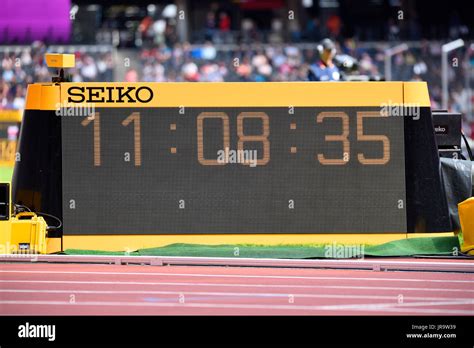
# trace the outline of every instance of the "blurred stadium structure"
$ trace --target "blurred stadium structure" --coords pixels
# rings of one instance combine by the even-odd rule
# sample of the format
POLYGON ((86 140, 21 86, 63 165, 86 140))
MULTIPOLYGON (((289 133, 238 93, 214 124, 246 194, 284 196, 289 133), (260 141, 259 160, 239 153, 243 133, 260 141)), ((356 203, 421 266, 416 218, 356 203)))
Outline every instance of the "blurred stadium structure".
POLYGON ((441 74, 441 59, 442 45, 454 39, 463 38, 466 45, 448 53, 449 109, 464 113, 464 133, 474 136, 474 118, 472 108, 474 53, 473 32, 474 12, 463 10, 464 2, 450 1, 448 9, 442 11, 427 0, 371 0, 364 5, 352 0, 288 0, 193 1, 188 0, 164 1, 115 1, 113 6, 106 0, 47 0, 2 0, 0 20, 0 109, 19 109, 23 108, 27 83, 50 81, 50 74, 44 62, 44 52, 67 52, 76 54, 76 68, 69 71, 73 81, 289 81, 306 80, 308 66, 318 60, 317 44, 324 36, 336 40, 339 53, 350 55, 358 60, 358 74, 370 76, 382 76, 386 73, 386 50, 405 42, 408 49, 391 57, 391 80, 421 80, 428 81, 433 108, 440 108, 442 99, 441 74), (54 21, 44 14, 55 7, 54 21), (20 24, 14 21, 15 16, 24 19, 20 24), (25 21, 28 16, 43 19, 25 21))

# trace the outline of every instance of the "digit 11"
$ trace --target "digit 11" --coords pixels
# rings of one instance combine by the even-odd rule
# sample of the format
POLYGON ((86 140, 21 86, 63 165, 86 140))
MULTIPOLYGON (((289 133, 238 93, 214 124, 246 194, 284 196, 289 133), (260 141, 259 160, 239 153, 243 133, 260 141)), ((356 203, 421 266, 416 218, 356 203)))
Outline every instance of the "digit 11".
POLYGON ((96 112, 86 118, 81 122, 82 126, 87 126, 92 120, 93 122, 93 132, 94 162, 94 166, 100 166, 101 164, 101 151, 100 128, 100 113, 96 112))
MULTIPOLYGON (((85 119, 81 122, 82 126, 86 126, 93 122, 93 134, 94 162, 94 166, 101 166, 101 152, 100 121, 100 113, 96 112, 90 116, 85 119)), ((141 139, 140 116, 140 112, 135 112, 122 121, 122 126, 128 126, 132 121, 134 124, 134 142, 135 166, 141 166, 141 139)))

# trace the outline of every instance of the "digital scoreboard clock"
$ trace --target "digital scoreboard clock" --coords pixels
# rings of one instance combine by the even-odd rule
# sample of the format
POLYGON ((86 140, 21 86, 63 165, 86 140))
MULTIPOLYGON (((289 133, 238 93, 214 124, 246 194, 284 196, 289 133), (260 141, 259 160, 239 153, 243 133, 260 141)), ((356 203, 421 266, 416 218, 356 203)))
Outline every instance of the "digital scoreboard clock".
POLYGON ((14 200, 38 210, 62 217, 64 235, 267 234, 297 234, 443 232, 452 230, 442 183, 426 84, 417 82, 353 82, 335 83, 284 82, 278 83, 80 83, 34 84, 29 87, 19 149, 21 159, 16 166, 14 178, 14 200))

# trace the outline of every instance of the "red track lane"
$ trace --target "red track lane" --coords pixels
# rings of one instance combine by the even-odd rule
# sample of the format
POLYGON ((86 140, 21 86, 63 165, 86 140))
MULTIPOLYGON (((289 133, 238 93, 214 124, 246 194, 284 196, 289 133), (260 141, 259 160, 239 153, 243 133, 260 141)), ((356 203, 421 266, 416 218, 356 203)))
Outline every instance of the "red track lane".
POLYGON ((13 263, 0 265, 0 315, 7 315, 474 315, 474 274, 426 272, 377 272, 373 271, 269 268, 207 267, 185 266, 118 266, 114 265, 13 263))

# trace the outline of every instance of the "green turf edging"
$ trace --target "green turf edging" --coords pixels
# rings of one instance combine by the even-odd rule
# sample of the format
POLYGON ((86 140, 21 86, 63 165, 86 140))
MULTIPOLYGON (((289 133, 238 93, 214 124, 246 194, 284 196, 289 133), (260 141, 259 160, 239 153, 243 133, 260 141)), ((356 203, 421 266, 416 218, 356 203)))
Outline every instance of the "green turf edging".
POLYGON ((402 256, 425 255, 452 255, 456 250, 459 251, 459 241, 457 236, 451 236, 453 237, 416 238, 393 241, 379 245, 370 246, 366 248, 366 255, 375 256, 402 256))
MULTIPOLYGON (((260 258, 295 258, 299 259, 308 258, 327 258, 329 247, 331 248, 333 258, 345 258, 358 255, 351 251, 361 251, 361 249, 354 248, 352 250, 343 249, 343 244, 302 246, 288 245, 265 246, 263 245, 209 245, 176 243, 161 247, 145 249, 131 252, 112 252, 92 250, 85 250, 69 249, 64 252, 69 255, 120 255, 143 256, 183 256, 206 257, 229 257, 260 258)), ((425 255, 452 255, 454 250, 459 250, 459 241, 457 236, 451 237, 416 238, 393 241, 379 245, 369 245, 363 246, 363 256, 402 256, 425 255)))
POLYGON ((140 255, 175 256, 192 256, 215 257, 232 257, 255 258, 299 258, 324 257, 324 247, 320 246, 302 246, 280 245, 273 246, 251 245, 211 245, 173 244, 160 248, 155 248, 138 250, 140 255))

